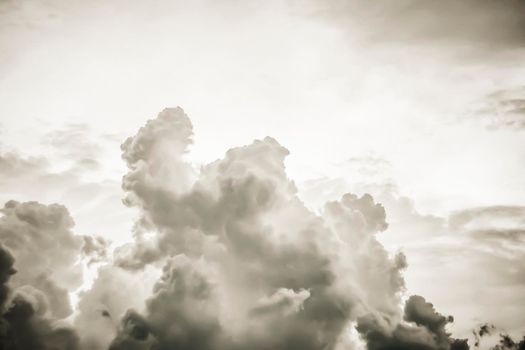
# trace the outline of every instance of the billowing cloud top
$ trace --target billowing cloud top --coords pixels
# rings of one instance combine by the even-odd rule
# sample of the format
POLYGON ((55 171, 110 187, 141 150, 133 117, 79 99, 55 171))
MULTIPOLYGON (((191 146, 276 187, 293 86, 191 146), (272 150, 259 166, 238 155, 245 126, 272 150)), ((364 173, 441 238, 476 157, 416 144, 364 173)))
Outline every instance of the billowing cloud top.
POLYGON ((358 320, 369 319, 366 335, 371 330, 384 338, 385 344, 405 342, 392 333, 403 323, 410 331, 425 336, 405 341, 431 349, 448 349, 452 341, 444 330, 447 319, 440 326, 420 324, 408 318, 404 321, 400 304, 404 283, 400 271, 407 266, 403 255, 390 258, 373 233, 387 229, 385 209, 369 195, 359 197, 349 193, 339 201, 327 203, 321 215, 310 212, 298 198, 294 183, 286 176, 284 160, 289 152, 275 140, 268 137, 246 146, 229 150, 224 158, 204 166, 197 174, 184 157, 191 142, 192 128, 190 121, 180 108, 163 110, 155 120, 151 120, 133 137, 127 139, 122 148, 130 171, 124 178, 124 188, 128 193, 128 204, 139 207, 141 214, 136 226, 136 242, 118 250, 116 264, 127 269, 140 269, 150 264, 164 264, 162 276, 156 284, 139 321, 135 312, 126 316, 118 336, 112 344, 112 349, 124 349, 152 342, 161 349, 183 348, 190 349, 292 349, 329 349, 354 347, 359 340, 346 337, 358 320))

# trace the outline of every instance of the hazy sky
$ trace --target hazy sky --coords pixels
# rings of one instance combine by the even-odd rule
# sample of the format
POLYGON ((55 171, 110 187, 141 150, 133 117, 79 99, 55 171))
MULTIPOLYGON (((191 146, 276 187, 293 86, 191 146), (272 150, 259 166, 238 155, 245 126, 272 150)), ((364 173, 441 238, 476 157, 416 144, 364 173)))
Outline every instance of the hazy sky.
POLYGON ((115 242, 129 241, 136 211, 123 205, 122 177, 127 171, 119 149, 123 141, 166 107, 181 106, 191 119, 195 135, 187 157, 196 168, 222 157, 227 150, 270 135, 291 152, 285 161, 287 177, 292 178, 305 205, 318 213, 326 200, 335 200, 348 191, 359 194, 369 192, 385 206, 389 228, 377 236, 389 252, 404 251, 409 266, 405 273, 408 291, 428 297, 442 313, 455 315, 454 329, 459 336, 467 336, 478 323, 491 322, 515 335, 525 330, 525 46, 525 2, 520 0, 377 0, 233 1, 44 0, 32 1, 0 0, 0 200, 36 201, 65 204, 76 223, 75 233, 101 235, 115 242))
POLYGON ((523 110, 505 115, 505 100, 523 100, 523 3, 518 1, 457 1, 403 1, 380 1, 373 5, 359 2, 299 2, 201 1, 192 2, 162 1, 145 2, 135 1, 2 1, 0 88, 3 144, 34 155, 43 151, 40 141, 46 132, 72 124, 83 124, 99 135, 110 134, 121 138, 165 106, 183 106, 191 115, 198 133, 192 154, 199 162, 217 158, 225 148, 271 134, 293 151, 287 166, 298 181, 331 174, 331 169, 352 157, 371 154, 392 162, 394 176, 403 192, 415 198, 425 211, 457 209, 464 206, 524 201, 523 158, 523 110), (516 97, 496 95, 502 91, 512 91, 516 97), (492 110, 485 116, 480 112, 487 103, 492 110))

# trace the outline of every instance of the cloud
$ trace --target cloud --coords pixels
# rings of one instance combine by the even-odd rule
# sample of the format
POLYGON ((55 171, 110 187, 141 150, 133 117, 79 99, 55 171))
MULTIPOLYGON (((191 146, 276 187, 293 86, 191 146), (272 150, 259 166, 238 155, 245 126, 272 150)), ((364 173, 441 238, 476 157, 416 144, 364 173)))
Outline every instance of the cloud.
POLYGON ((360 319, 357 327, 360 332, 366 336, 369 350, 378 349, 417 349, 421 350, 428 349, 434 349, 469 350, 468 339, 458 339, 452 338, 450 333, 446 331, 446 326, 454 320, 452 316, 444 316, 437 312, 432 304, 428 302, 422 297, 418 295, 412 295, 405 303, 403 319, 408 323, 400 323, 396 325, 388 324, 388 320, 384 319, 371 318, 370 316, 360 319))
POLYGON ((112 238, 125 238, 129 230, 129 222, 133 213, 122 204, 119 181, 107 180, 105 176, 97 173, 91 166, 83 161, 70 163, 66 156, 65 164, 62 156, 57 160, 52 157, 26 157, 16 152, 0 152, 0 204, 15 199, 21 201, 60 202, 67 206, 75 216, 77 224, 81 231, 89 233, 105 234, 112 238), (97 220, 92 219, 96 216, 97 220))
MULTIPOLYGON (((104 239, 77 235, 73 232, 74 222, 66 208, 58 204, 45 205, 37 202, 26 202, 8 201, 0 211, 0 268, 0 343, 2 349, 11 350, 72 350, 81 349, 81 338, 78 328, 72 327, 71 320, 73 310, 70 300, 70 293, 79 288, 82 282, 84 262, 101 261, 107 245, 104 239)), ((132 304, 132 298, 127 296, 123 299, 127 308, 132 304)), ((111 279, 118 281, 117 274, 112 272, 111 279)), ((85 305, 90 300, 86 297, 85 305)), ((112 330, 110 337, 115 336, 112 330)))
POLYGON ((512 337, 507 334, 504 334, 504 333, 499 335, 499 343, 491 348, 491 350, 521 350, 525 349, 525 335, 521 341, 514 340, 512 337))
POLYGON ((504 129, 519 131, 525 129, 525 88, 521 86, 514 88, 510 88, 496 91, 486 96, 472 107, 473 111, 469 113, 468 119, 480 122, 487 128, 493 130, 504 129))
POLYGON ((90 264, 107 260, 108 256, 109 243, 104 237, 98 236, 83 236, 84 243, 82 249, 82 253, 84 256, 89 258, 88 264, 90 264))
MULTIPOLYGON (((164 110, 122 145, 123 155, 129 169, 123 180, 123 187, 127 192, 126 203, 141 210, 135 228, 135 242, 116 250, 116 264, 135 272, 149 266, 163 265, 163 272, 139 319, 134 312, 124 317, 111 349, 146 348, 154 344, 160 349, 182 348, 223 349, 265 348, 282 349, 298 348, 307 349, 335 348, 342 345, 345 331, 362 318, 382 319, 410 339, 421 335, 441 337, 428 342, 428 349, 447 349, 450 340, 444 328, 448 321, 438 326, 431 323, 406 325, 399 306, 405 285, 401 272, 407 265, 404 255, 390 256, 374 235, 387 228, 385 209, 368 194, 361 196, 346 194, 340 200, 328 202, 320 214, 309 211, 298 198, 295 184, 287 177, 284 161, 289 152, 274 139, 268 137, 243 147, 229 149, 223 158, 195 170, 185 157, 191 142, 193 130, 191 123, 181 108, 164 110)), ((366 340, 366 330, 358 327, 366 340)))
POLYGON ((284 316, 295 313, 301 310, 305 301, 310 297, 310 292, 306 290, 300 290, 298 293, 291 289, 282 288, 278 290, 270 296, 261 298, 257 303, 257 305, 252 311, 252 315, 261 315, 275 313, 275 312, 280 313, 284 316))
POLYGON ((452 316, 445 317, 434 310, 434 306, 426 301, 423 297, 415 295, 409 298, 406 303, 404 311, 404 319, 409 322, 413 322, 417 325, 425 327, 434 334, 434 338, 436 342, 440 347, 447 348, 450 334, 446 332, 445 326, 454 320, 452 316))
POLYGON ((378 232, 386 230, 389 226, 386 222, 386 213, 384 207, 380 204, 375 202, 371 195, 365 194, 360 197, 354 194, 346 194, 341 198, 341 202, 329 202, 326 206, 326 213, 333 216, 334 221, 335 220, 340 217, 347 217, 351 218, 348 227, 354 230, 370 233, 378 232), (346 211, 350 211, 345 215, 341 215, 346 211))
MULTIPOLYGON (((395 225, 416 219, 419 228, 438 229, 444 236, 459 232, 471 245, 462 251, 475 264, 479 258, 495 267, 493 273, 502 273, 502 267, 522 256, 519 250, 503 244, 487 254, 488 229, 497 232, 512 227, 513 232, 504 239, 521 239, 518 232, 523 224, 523 208, 514 206, 474 208, 455 213, 448 219, 420 215, 408 200, 383 190, 384 206, 372 195, 346 193, 329 201, 318 211, 309 210, 300 199, 295 184, 286 173, 285 158, 290 152, 271 137, 228 150, 222 158, 198 168, 188 161, 187 154, 192 143, 193 125, 181 108, 164 110, 123 143, 122 150, 129 172, 122 178, 126 204, 137 210, 133 241, 118 248, 111 257, 105 238, 80 236, 73 233, 73 219, 63 205, 10 201, 5 204, 0 219, 0 237, 5 248, 0 248, 0 277, 3 311, 0 340, 14 349, 165 350, 179 348, 208 350, 275 349, 354 349, 362 341, 368 350, 385 349, 457 350, 469 348, 466 340, 453 338, 448 330, 454 319, 436 311, 434 305, 419 295, 410 296, 402 306, 407 287, 403 276, 408 258, 402 253, 390 254, 378 238, 395 232, 387 221, 388 207, 394 208, 395 225), (80 285, 81 275, 77 265, 81 262, 101 264, 92 285, 81 292, 72 324, 63 319, 72 313, 68 306, 68 292, 80 285)), ((414 247, 426 253, 429 249, 416 240, 414 247)), ((516 276, 506 275, 501 281, 516 281, 516 276)))
POLYGON ((11 299, 9 308, 3 315, 3 319, 9 323, 7 334, 1 337, 5 339, 5 349, 13 350, 46 349, 74 350, 78 349, 78 335, 72 328, 58 323, 49 317, 46 295, 37 289, 28 285, 16 289, 11 299))
POLYGON ((453 339, 445 327, 454 320, 452 316, 445 317, 436 311, 431 303, 428 303, 423 297, 416 295, 412 295, 405 303, 403 320, 407 323, 402 323, 392 324, 390 319, 376 315, 370 314, 363 317, 358 320, 357 330, 366 338, 368 350, 375 350, 412 349, 416 350, 435 349, 449 349, 454 350, 469 349, 468 343, 467 339, 453 339))
POLYGON ((141 315, 131 310, 126 313, 122 319, 121 325, 118 336, 113 341, 109 347, 109 350, 127 349, 130 350, 149 350, 158 348, 158 342, 152 336, 150 332, 150 327, 141 315))
POLYGON ((460 1, 448 0, 437 1, 417 0, 380 1, 371 2, 355 0, 341 1, 313 2, 313 6, 310 10, 315 17, 324 19, 339 26, 357 30, 365 42, 370 45, 396 42, 424 46, 452 46, 469 49, 475 48, 490 49, 495 54, 494 46, 500 50, 522 48, 525 37, 525 18, 523 14, 525 7, 525 2, 521 0, 516 1, 510 0, 497 1, 485 0, 464 0, 460 1))
POLYGON ((51 304, 52 300, 58 295, 46 293, 30 285, 22 285, 13 290, 8 283, 11 276, 15 275, 16 271, 14 267, 15 261, 10 252, 0 245, 0 309, 1 313, 0 322, 0 348, 8 350, 51 349, 64 350, 78 350, 78 337, 76 331, 67 325, 62 323, 55 318, 56 306, 51 304))
MULTIPOLYGON (((107 350, 114 339, 119 326, 119 320, 123 318, 122 324, 126 324, 126 312, 130 309, 141 311, 145 308, 145 300, 151 295, 153 286, 158 279, 158 274, 147 270, 139 273, 135 271, 130 272, 109 264, 100 267, 93 284, 79 295, 79 302, 77 306, 77 314, 74 320, 74 324, 79 333, 81 348, 92 350, 107 350)), ((129 327, 123 327, 120 335, 125 335, 129 327)), ((119 344, 120 340, 115 342, 119 344)))
POLYGON ((506 206, 500 205, 498 206, 489 206, 463 209, 452 214, 449 218, 449 223, 453 229, 474 230, 478 228, 490 226, 494 228, 502 227, 509 228, 519 228, 525 226, 525 206, 506 206))
POLYGON ((14 153, 4 153, 0 158, 0 170, 6 177, 17 176, 21 174, 32 172, 38 170, 47 165, 47 161, 43 158, 34 158, 25 159, 20 157, 14 153))
POLYGON ((98 159, 100 155, 102 148, 101 144, 96 142, 90 134, 90 130, 87 125, 79 124, 68 124, 62 129, 53 131, 44 136, 43 141, 44 145, 49 145, 65 159, 73 162, 75 167, 84 170, 97 170, 100 166, 98 159))
POLYGON ((50 310, 54 316, 61 318, 66 317, 72 312, 67 290, 78 287, 81 281, 81 267, 77 262, 82 243, 82 238, 74 234, 71 230, 74 224, 72 219, 65 207, 57 204, 45 205, 35 202, 20 203, 15 201, 8 201, 0 211, 3 215, 0 219, 0 238, 3 243, 16 257, 16 265, 19 272, 13 277, 12 282, 14 286, 32 285, 45 293, 49 303, 50 310))
POLYGON ((482 338, 491 335, 495 329, 495 325, 490 325, 487 323, 480 325, 478 329, 476 329, 472 330, 472 334, 474 335, 474 347, 479 347, 482 338))
MULTIPOLYGON (((478 207, 467 207, 454 212, 436 215, 420 213, 413 199, 403 196, 393 183, 353 183, 351 179, 336 179, 309 183, 310 187, 303 187, 301 197, 315 208, 317 204, 336 197, 350 190, 357 193, 369 193, 384 206, 388 219, 388 229, 376 238, 391 252, 402 250, 411 266, 404 273, 408 290, 428 298, 441 309, 452 315, 461 315, 447 327, 461 338, 472 337, 472 326, 488 322, 514 337, 520 336, 525 325, 523 314, 515 307, 524 303, 525 277, 523 273, 524 269, 525 211, 521 205, 501 205, 478 207), (428 283, 430 270, 433 283, 428 283)), ((498 340, 491 337, 485 341, 485 345, 498 340)))
POLYGON ((14 259, 11 253, 4 247, 0 244, 0 310, 3 314, 4 310, 4 306, 8 296, 9 289, 7 283, 12 275, 16 273, 16 271, 13 266, 14 264, 14 259))

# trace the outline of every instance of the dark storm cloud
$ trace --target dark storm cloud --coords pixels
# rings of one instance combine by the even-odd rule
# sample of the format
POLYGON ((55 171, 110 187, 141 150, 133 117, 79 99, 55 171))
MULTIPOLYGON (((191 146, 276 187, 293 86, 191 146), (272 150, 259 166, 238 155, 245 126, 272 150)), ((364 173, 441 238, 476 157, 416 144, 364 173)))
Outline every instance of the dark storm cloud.
POLYGON ((426 0, 363 1, 357 0, 337 0, 333 1, 314 1, 311 14, 318 18, 323 18, 356 34, 361 36, 368 45, 391 43, 403 43, 408 44, 454 46, 458 48, 482 48, 489 55, 496 53, 500 50, 519 48, 525 46, 525 1, 519 0, 442 0, 438 1, 426 0))

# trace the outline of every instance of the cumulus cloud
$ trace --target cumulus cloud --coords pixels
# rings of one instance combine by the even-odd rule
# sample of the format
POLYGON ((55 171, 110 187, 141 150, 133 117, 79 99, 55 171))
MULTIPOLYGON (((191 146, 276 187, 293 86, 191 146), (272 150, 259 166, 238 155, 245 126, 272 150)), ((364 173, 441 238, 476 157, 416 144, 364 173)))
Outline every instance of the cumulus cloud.
POLYGON ((158 349, 158 343, 155 338, 153 338, 150 332, 150 328, 147 323, 141 315, 130 309, 124 316, 122 320, 118 335, 109 346, 109 350, 127 349, 130 350, 147 350, 158 349))
POLYGON ((404 255, 390 256, 376 238, 375 233, 388 229, 385 209, 368 194, 361 196, 346 194, 340 200, 328 202, 319 215, 306 208, 297 195, 295 184, 287 177, 284 161, 289 152, 274 139, 268 137, 246 146, 230 149, 223 158, 195 170, 186 158, 192 137, 192 124, 181 108, 164 110, 122 145, 123 155, 129 169, 122 186, 127 191, 126 204, 141 209, 135 228, 135 242, 117 250, 116 260, 117 266, 134 271, 153 265, 164 265, 162 276, 156 284, 141 316, 131 311, 124 318, 110 349, 155 347, 159 349, 184 348, 217 349, 267 348, 280 349, 300 348, 304 349, 343 348, 346 332, 360 320, 358 329, 365 340, 370 340, 361 320, 367 319, 388 324, 387 328, 398 328, 405 338, 426 336, 428 349, 448 349, 452 341, 444 329, 449 319, 437 325, 431 320, 424 324, 404 319, 400 307, 404 286, 402 271, 407 265, 404 255))
POLYGON ((427 328, 434 336, 434 338, 439 347, 447 348, 449 335, 446 331, 445 326, 454 320, 452 316, 446 317, 436 312, 433 305, 429 303, 422 297, 417 295, 415 296, 411 296, 406 303, 404 313, 404 319, 409 322, 413 322, 417 325, 427 328))
POLYGON ((76 331, 65 324, 58 321, 54 314, 57 310, 53 310, 48 294, 30 285, 23 285, 13 290, 8 284, 10 277, 17 272, 14 268, 15 260, 9 251, 0 245, 0 309, 1 313, 0 322, 0 348, 8 350, 53 349, 62 350, 78 350, 78 337, 76 331))
POLYGON ((89 259, 87 264, 90 264, 103 261, 108 259, 108 251, 110 242, 107 241, 104 237, 100 236, 83 236, 84 243, 82 249, 82 254, 89 259))
MULTIPOLYGON (((453 338, 448 329, 454 317, 441 315, 423 296, 410 296, 402 306, 406 291, 403 272, 408 266, 404 253, 390 254, 378 240, 379 233, 389 228, 385 207, 369 194, 357 195, 348 193, 328 202, 317 212, 307 208, 299 198, 296 186, 286 173, 285 159, 289 151, 270 136, 227 151, 225 156, 198 169, 189 161, 188 152, 192 142, 193 126, 182 108, 164 110, 123 143, 122 152, 129 171, 123 178, 124 202, 138 211, 133 241, 117 248, 113 257, 109 252, 108 243, 103 237, 80 236, 73 233, 73 221, 66 207, 57 204, 45 205, 35 202, 6 202, 0 218, 0 304, 2 311, 0 340, 5 349, 165 350, 178 348, 207 350, 264 349, 345 350, 365 347, 370 350, 389 349, 453 350, 468 349, 467 340, 453 338), (79 285, 81 277, 79 266, 80 262, 101 264, 92 285, 79 294, 72 325, 63 319, 71 314, 67 293, 79 285)), ((450 227, 468 231, 481 225, 485 217, 500 217, 502 223, 523 223, 519 207, 493 207, 460 211, 450 218, 450 227)), ((505 340, 511 350, 521 343, 505 340)), ((431 224, 441 226, 448 221, 435 219, 431 224)), ((409 217, 419 215, 411 210, 409 217)))
POLYGON ((492 350, 521 350, 525 349, 525 337, 520 341, 515 341, 513 338, 506 334, 501 334, 499 344, 492 348, 492 350))
POLYGON ((45 205, 35 202, 24 202, 8 201, 0 211, 3 215, 0 219, 0 238, 3 243, 16 257, 16 264, 18 272, 13 278, 12 282, 14 286, 32 285, 44 292, 49 300, 50 311, 56 316, 60 318, 66 317, 72 312, 67 291, 78 287, 81 281, 81 267, 77 262, 82 244, 82 238, 71 231, 74 223, 66 208, 57 204, 45 205))
POLYGON ((484 49, 496 47, 503 49, 514 49, 522 47, 525 36, 525 18, 523 14, 525 7, 525 2, 521 0, 516 1, 510 0, 495 1, 487 0, 464 0, 460 1, 448 0, 437 1, 417 0, 379 1, 370 2, 355 0, 341 0, 343 1, 312 2, 315 15, 338 25, 356 30, 361 26, 365 27, 359 34, 365 37, 368 43, 401 42, 422 45, 453 45, 459 48, 480 48, 484 49))
POLYGON ((364 335, 370 350, 379 349, 450 349, 457 350, 469 348, 467 339, 455 339, 447 332, 445 326, 454 321, 452 316, 447 317, 442 315, 435 310, 432 304, 427 302, 422 296, 414 295, 409 298, 405 304, 403 319, 407 322, 403 323, 392 324, 387 318, 374 317, 368 315, 359 319, 357 329, 364 335))
POLYGON ((14 150, 8 151, 0 143, 0 204, 15 199, 19 201, 38 201, 42 203, 52 203, 57 202, 67 206, 69 211, 74 214, 76 223, 82 232, 99 234, 103 233, 109 237, 123 239, 129 234, 132 212, 122 205, 122 196, 119 181, 110 179, 112 175, 103 170, 98 168, 98 163, 111 157, 112 152, 107 151, 109 144, 114 143, 113 147, 118 147, 115 141, 107 142, 85 134, 89 132, 80 126, 76 126, 50 134, 38 150, 38 156, 26 156, 14 150), (66 136, 69 132, 73 133, 71 137, 66 136), (97 220, 92 219, 97 216, 97 220))
MULTIPOLYGON (((74 320, 74 324, 79 333, 81 348, 92 350, 107 350, 115 337, 116 331, 120 329, 119 322, 121 318, 125 319, 128 309, 143 311, 145 306, 144 302, 151 294, 153 286, 158 278, 158 273, 151 273, 147 270, 139 273, 135 271, 131 272, 109 264, 100 267, 96 278, 90 287, 79 295, 79 302, 77 306, 77 314, 74 320)), ((125 334, 130 327, 122 327, 121 335, 125 334)), ((115 342, 119 344, 120 340, 115 342)))
POLYGON ((498 206, 493 206, 469 208, 458 211, 452 214, 449 218, 449 223, 451 227, 455 229, 472 230, 489 226, 495 228, 506 228, 510 229, 515 228, 517 229, 525 226, 525 206, 506 206, 500 205, 498 206))

